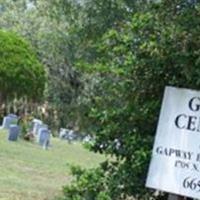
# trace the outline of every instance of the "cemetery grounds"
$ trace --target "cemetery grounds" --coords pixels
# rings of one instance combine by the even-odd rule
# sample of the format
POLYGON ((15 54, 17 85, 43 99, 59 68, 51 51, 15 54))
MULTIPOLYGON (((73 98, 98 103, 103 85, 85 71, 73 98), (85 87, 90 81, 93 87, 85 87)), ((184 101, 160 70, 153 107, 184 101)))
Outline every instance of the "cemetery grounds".
POLYGON ((47 150, 43 150, 38 144, 24 141, 19 139, 17 142, 9 142, 7 139, 7 132, 0 130, 0 200, 55 200, 56 197, 60 195, 63 186, 70 182, 71 179, 69 167, 70 164, 76 164, 86 168, 95 167, 97 164, 105 159, 103 156, 90 152, 82 147, 81 143, 68 144, 67 141, 61 140, 57 138, 52 138, 51 140, 52 146, 47 150))

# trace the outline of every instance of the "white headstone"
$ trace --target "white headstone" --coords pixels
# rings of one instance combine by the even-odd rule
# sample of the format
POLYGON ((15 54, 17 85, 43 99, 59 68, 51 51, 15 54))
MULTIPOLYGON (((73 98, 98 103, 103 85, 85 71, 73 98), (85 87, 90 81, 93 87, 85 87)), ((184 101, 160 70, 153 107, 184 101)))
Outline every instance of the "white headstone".
POLYGON ((5 116, 3 119, 2 127, 1 128, 5 129, 9 129, 10 125, 13 124, 17 124, 18 118, 17 116, 13 114, 8 114, 10 115, 5 116))
POLYGON ((39 128, 43 125, 43 122, 41 120, 37 119, 33 119, 33 134, 35 135, 39 134, 38 133, 39 128))
POLYGON ((68 133, 71 131, 69 129, 61 128, 59 134, 59 138, 62 139, 67 139, 68 135, 68 133))

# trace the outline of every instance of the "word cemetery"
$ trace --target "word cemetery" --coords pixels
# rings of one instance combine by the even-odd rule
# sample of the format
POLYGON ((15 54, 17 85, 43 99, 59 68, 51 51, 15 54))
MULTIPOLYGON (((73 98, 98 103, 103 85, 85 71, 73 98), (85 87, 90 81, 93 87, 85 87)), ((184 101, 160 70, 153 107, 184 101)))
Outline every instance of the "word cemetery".
POLYGON ((172 87, 166 87, 162 105, 153 149, 152 156, 147 179, 146 184, 147 187, 152 188, 173 194, 200 199, 200 92, 192 90, 172 87))
MULTIPOLYGON (((195 131, 200 132, 200 114, 199 116, 193 115, 189 115, 182 113, 184 114, 179 114, 175 119, 175 124, 178 129, 183 129, 191 131, 195 131)), ((200 111, 200 97, 194 97, 192 98, 191 98, 188 104, 189 109, 195 113, 196 115, 196 112, 200 111)))

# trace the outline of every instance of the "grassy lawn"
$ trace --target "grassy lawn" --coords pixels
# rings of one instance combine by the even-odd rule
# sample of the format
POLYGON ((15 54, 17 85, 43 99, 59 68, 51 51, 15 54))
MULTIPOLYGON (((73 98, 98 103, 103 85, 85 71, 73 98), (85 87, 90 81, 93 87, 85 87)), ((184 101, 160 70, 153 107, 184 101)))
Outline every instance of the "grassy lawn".
POLYGON ((26 142, 22 140, 18 140, 17 142, 9 142, 7 139, 7 133, 4 131, 0 131, 0 200, 51 200, 55 198, 55 196, 59 195, 61 191, 63 185, 69 184, 70 178, 69 168, 68 164, 77 164, 83 167, 93 167, 98 165, 98 163, 104 160, 103 156, 95 154, 89 152, 80 145, 82 144, 69 144, 65 141, 62 141, 54 137, 51 142, 52 146, 49 150, 43 150, 38 144, 26 142))

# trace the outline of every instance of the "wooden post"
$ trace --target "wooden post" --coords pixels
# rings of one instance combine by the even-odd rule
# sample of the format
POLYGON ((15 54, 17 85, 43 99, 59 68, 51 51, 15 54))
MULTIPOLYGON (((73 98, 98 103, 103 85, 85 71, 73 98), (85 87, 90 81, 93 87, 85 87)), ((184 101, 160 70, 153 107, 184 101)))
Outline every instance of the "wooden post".
POLYGON ((187 198, 182 196, 171 194, 169 194, 168 199, 169 200, 186 200, 187 198))

